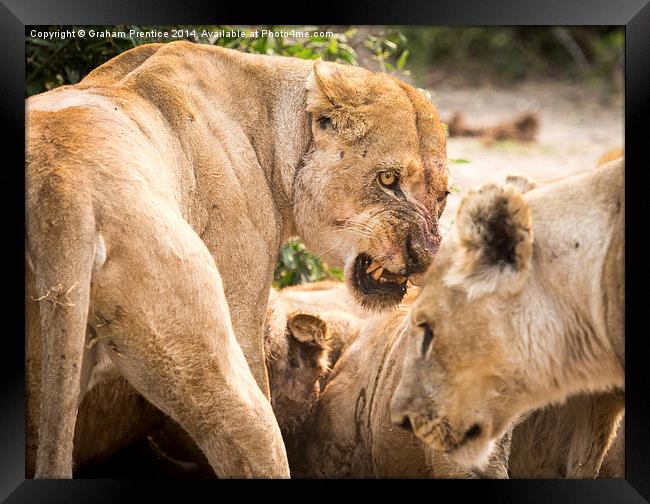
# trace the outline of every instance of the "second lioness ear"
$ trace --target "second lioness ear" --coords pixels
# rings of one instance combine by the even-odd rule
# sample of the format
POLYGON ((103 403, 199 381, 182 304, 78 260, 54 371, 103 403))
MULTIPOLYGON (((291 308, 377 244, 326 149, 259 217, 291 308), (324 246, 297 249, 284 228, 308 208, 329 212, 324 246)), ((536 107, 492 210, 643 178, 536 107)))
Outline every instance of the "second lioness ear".
POLYGON ((331 63, 326 63, 319 59, 315 61, 312 71, 306 80, 307 98, 307 111, 313 115, 315 126, 323 130, 329 129, 348 140, 358 139, 366 133, 369 127, 368 119, 363 112, 363 104, 368 101, 369 93, 369 81, 372 77, 371 73, 361 69, 348 70, 331 63))
POLYGON ((505 181, 506 185, 511 185, 515 187, 522 193, 524 193, 536 188, 538 184, 532 180, 526 175, 520 174, 508 174, 505 181))
POLYGON ((287 323, 287 328, 292 336, 301 343, 309 344, 320 347, 324 346, 328 337, 328 332, 327 323, 322 319, 316 315, 302 312, 296 312, 289 316, 287 323))
POLYGON ((521 288, 530 270, 532 260, 533 236, 530 210, 521 193, 514 185, 499 186, 490 182, 477 190, 472 191, 462 200, 457 215, 457 238, 459 246, 451 268, 446 275, 445 282, 449 285, 463 288, 471 299, 497 290, 515 292, 521 288))

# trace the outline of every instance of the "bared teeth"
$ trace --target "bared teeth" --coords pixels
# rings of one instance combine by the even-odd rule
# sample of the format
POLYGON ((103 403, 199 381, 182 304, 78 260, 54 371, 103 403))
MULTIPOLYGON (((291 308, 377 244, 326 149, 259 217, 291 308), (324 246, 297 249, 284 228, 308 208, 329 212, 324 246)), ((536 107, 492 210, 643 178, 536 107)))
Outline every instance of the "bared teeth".
POLYGON ((370 264, 366 270, 366 273, 369 274, 371 273, 381 266, 379 262, 372 260, 374 261, 370 264))
POLYGON ((377 261, 373 260, 371 264, 366 268, 366 273, 371 275, 375 281, 382 282, 394 282, 400 284, 404 284, 408 279, 406 276, 388 271, 377 261))

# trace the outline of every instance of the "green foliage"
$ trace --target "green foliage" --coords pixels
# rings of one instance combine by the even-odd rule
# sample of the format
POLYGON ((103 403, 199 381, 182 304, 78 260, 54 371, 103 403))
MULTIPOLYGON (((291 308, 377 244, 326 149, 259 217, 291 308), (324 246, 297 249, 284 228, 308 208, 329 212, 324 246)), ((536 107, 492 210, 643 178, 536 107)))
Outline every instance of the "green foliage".
POLYGON ((411 67, 429 68, 439 66, 449 66, 460 70, 471 71, 478 67, 483 68, 505 79, 519 79, 541 76, 560 78, 608 79, 617 68, 621 68, 623 59, 624 31, 622 27, 597 26, 593 27, 405 27, 399 30, 407 39, 412 58, 411 67))
MULTIPOLYGON (((246 37, 237 37, 230 39, 222 37, 216 40, 213 44, 237 49, 247 52, 271 55, 293 56, 303 59, 315 59, 320 57, 324 60, 357 65, 357 54, 349 43, 356 33, 356 29, 349 29, 343 32, 333 32, 327 36, 319 34, 314 34, 308 37, 275 36, 269 33, 256 38, 246 37)), ((314 32, 319 31, 317 26, 290 27, 297 32, 314 32)), ((265 27, 269 32, 288 31, 286 27, 276 26, 265 27)), ((215 28, 227 30, 234 28, 221 26, 215 28)))
MULTIPOLYGON (((26 95, 30 96, 34 94, 49 90, 64 84, 73 84, 79 82, 88 72, 116 55, 137 45, 140 41, 127 38, 72 38, 45 40, 37 38, 26 37, 26 95)), ((62 28, 53 25, 50 29, 54 31, 62 28)), ((93 27, 98 29, 114 27, 93 27)), ((47 31, 44 26, 42 31, 47 31)))
POLYGON ((26 38, 26 92, 27 96, 65 84, 77 82, 92 69, 116 55, 138 45, 155 42, 169 42, 179 38, 135 37, 128 36, 129 29, 145 32, 155 28, 160 31, 185 30, 187 40, 237 49, 245 52, 291 56, 307 59, 321 59, 357 65, 359 57, 355 48, 359 43, 370 51, 379 68, 385 71, 407 75, 406 66, 427 70, 445 65, 470 71, 478 65, 506 79, 521 79, 537 75, 607 79, 623 69, 624 31, 622 27, 395 27, 388 29, 375 29, 360 42, 357 28, 327 31, 315 26, 275 26, 243 27, 224 25, 160 26, 118 25, 114 26, 61 26, 39 27, 39 30, 83 29, 123 31, 128 35, 102 38, 73 38, 46 40, 30 37, 26 38), (271 34, 256 37, 240 36, 239 31, 249 32, 254 29, 270 31, 320 32, 307 37, 275 36, 271 34), (215 33, 232 33, 207 37, 200 35, 203 30, 215 33))
POLYGON ((303 243, 298 238, 291 238, 282 248, 278 257, 278 261, 274 275, 274 287, 278 288, 282 288, 293 285, 309 282, 313 282, 328 279, 343 280, 343 271, 337 268, 329 267, 313 254, 307 251, 303 243))
POLYGON ((372 59, 378 63, 381 70, 385 72, 398 73, 406 76, 410 72, 404 68, 411 52, 406 47, 408 43, 407 39, 400 31, 392 30, 382 30, 376 35, 369 35, 363 44, 373 53, 372 59))

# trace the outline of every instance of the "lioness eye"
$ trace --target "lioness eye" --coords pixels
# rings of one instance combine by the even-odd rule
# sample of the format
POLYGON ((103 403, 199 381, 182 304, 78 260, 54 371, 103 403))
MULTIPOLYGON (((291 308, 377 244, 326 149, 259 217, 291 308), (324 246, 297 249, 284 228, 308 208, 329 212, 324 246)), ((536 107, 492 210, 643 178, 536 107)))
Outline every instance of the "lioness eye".
POLYGON ((332 124, 331 118, 325 116, 321 116, 323 117, 318 118, 319 127, 324 130, 331 126, 332 124))
POLYGON ((399 179, 396 174, 392 171, 381 171, 378 176, 379 182, 385 187, 389 188, 393 188, 397 183, 399 179))
POLYGON ((423 335, 422 347, 421 352, 423 357, 425 357, 430 347, 433 340, 434 335, 430 325, 427 323, 423 323, 419 325, 423 330, 424 334, 423 335))
POLYGON ((442 195, 437 198, 438 203, 442 203, 447 197, 450 193, 450 191, 445 191, 442 195))

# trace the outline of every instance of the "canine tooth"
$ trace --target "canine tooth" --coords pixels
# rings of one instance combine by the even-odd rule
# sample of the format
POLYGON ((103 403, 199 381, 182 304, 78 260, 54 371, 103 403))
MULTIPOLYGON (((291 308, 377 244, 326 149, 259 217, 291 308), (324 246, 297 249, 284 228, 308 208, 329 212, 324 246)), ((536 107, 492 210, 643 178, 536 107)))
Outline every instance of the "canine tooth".
POLYGON ((379 268, 375 270, 372 274, 372 276, 375 280, 379 280, 383 273, 384 269, 383 267, 379 267, 379 268))
POLYGON ((375 270, 381 266, 379 262, 373 260, 373 261, 367 269, 366 272, 368 274, 372 273, 375 270))

